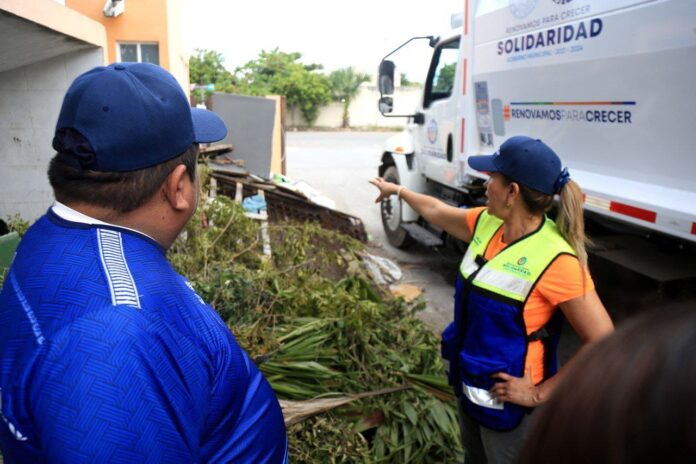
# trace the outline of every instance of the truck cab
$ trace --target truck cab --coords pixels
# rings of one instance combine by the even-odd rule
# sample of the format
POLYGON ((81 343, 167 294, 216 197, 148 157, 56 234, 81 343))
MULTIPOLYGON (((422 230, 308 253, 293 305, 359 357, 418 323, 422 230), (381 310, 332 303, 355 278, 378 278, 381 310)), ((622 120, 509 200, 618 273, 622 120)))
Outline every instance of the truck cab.
MULTIPOLYGON (((460 154, 465 127, 457 123, 462 106, 467 104, 458 91, 464 84, 460 62, 462 38, 459 34, 442 39, 435 37, 427 37, 433 50, 420 105, 410 115, 390 115, 392 102, 391 97, 383 96, 380 100, 380 108, 386 117, 407 117, 408 121, 405 131, 392 137, 385 144, 379 175, 390 181, 403 184, 413 190, 437 196, 451 204, 460 205, 467 203, 463 197, 472 191, 483 192, 483 178, 462 176, 465 160, 460 154)), ((392 245, 402 248, 411 244, 415 239, 429 245, 441 245, 445 236, 442 231, 430 228, 407 204, 387 198, 382 204, 382 219, 386 234, 392 245)), ((386 65, 381 65, 380 85, 391 94, 393 79, 393 71, 395 67, 390 61, 386 65)))

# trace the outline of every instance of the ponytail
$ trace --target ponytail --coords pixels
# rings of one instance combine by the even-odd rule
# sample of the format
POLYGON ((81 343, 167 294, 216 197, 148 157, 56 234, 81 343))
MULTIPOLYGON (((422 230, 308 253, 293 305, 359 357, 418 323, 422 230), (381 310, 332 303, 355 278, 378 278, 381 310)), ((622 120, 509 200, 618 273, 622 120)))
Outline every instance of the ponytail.
MULTIPOLYGON (((583 211, 583 195, 580 186, 569 177, 565 169, 561 176, 563 182, 558 186, 560 201, 556 222, 560 232, 567 242, 572 246, 582 267, 586 269, 588 260, 586 247, 592 244, 585 234, 583 211)), ((543 215, 553 207, 553 196, 538 191, 518 183, 523 201, 530 213, 543 215)), ((515 181, 504 175, 504 181, 508 184, 515 181)))
POLYGON ((581 188, 575 181, 569 180, 565 186, 563 186, 560 192, 560 204, 558 210, 557 223, 559 230, 563 236, 576 251, 578 259, 584 268, 587 266, 587 252, 586 247, 591 243, 585 234, 583 211, 583 197, 581 188))

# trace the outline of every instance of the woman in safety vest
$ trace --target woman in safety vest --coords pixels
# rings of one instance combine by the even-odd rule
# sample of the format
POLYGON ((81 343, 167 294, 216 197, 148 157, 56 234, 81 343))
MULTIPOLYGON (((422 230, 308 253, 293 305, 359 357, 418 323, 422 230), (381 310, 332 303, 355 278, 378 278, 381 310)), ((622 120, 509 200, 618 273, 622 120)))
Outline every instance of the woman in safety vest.
POLYGON ((454 320, 442 334, 442 350, 450 383, 457 393, 462 439, 468 463, 513 463, 521 448, 529 422, 528 413, 548 398, 565 368, 557 374, 556 349, 563 315, 570 323, 584 343, 583 348, 613 331, 613 324, 596 292, 587 267, 581 189, 570 178, 556 153, 541 141, 523 136, 509 138, 494 155, 469 157, 469 166, 490 175, 486 183, 487 207, 466 209, 451 206, 430 196, 417 193, 379 178, 369 181, 381 191, 376 202, 395 194, 420 214, 425 221, 470 244, 461 264, 456 287, 454 320), (557 224, 546 216, 556 194, 560 196, 557 224))

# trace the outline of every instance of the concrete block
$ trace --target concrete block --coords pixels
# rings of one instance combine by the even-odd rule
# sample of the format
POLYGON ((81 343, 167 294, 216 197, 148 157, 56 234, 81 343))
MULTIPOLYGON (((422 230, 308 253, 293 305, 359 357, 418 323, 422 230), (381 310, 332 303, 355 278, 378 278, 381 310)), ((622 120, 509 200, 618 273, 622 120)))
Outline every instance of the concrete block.
POLYGON ((30 128, 20 129, 10 129, 0 131, 0 163, 3 167, 3 171, 0 175, 0 179, 6 177, 6 168, 12 168, 29 164, 33 165, 37 164, 39 160, 35 157, 34 150, 34 130, 30 128))
POLYGON ((104 65, 103 58, 103 51, 99 48, 91 49, 81 50, 64 56, 66 85, 66 90, 75 78, 94 67, 104 65))
POLYGON ((33 126, 30 109, 26 99, 28 95, 26 90, 18 90, 16 91, 0 91, 0 109, 7 118, 2 121, 1 126, 14 129, 31 129, 33 126))
POLYGON ((42 215, 53 202, 53 195, 44 170, 40 170, 33 166, 16 166, 10 169, 4 170, 0 178, 0 218, 5 218, 18 213, 24 219, 33 220, 42 215))
POLYGON ((47 90, 56 90, 64 93, 67 89, 69 85, 67 78, 65 61, 64 57, 57 57, 55 58, 43 61, 24 67, 26 77, 26 81, 28 89, 33 91, 38 90, 46 91, 47 90))
POLYGON ((27 95, 26 104, 28 105, 32 123, 32 127, 36 129, 43 128, 49 128, 54 132, 64 95, 66 89, 60 91, 50 90, 38 90, 31 92, 27 95))
POLYGON ((23 68, 19 68, 11 70, 0 73, 0 91, 26 91, 28 87, 26 81, 24 74, 23 68))

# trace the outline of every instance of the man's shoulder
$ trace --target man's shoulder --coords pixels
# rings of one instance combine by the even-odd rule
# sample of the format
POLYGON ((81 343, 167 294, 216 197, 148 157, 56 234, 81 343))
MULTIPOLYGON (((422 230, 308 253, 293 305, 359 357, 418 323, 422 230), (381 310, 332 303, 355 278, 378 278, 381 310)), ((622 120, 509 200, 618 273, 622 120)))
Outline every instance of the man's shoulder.
POLYGON ((28 308, 48 334, 68 328, 71 323, 87 316, 107 320, 104 315, 124 318, 129 316, 129 311, 147 310, 141 299, 155 288, 161 288, 161 294, 166 293, 166 286, 172 287, 179 277, 168 264, 165 257, 158 250, 148 252, 148 247, 138 246, 136 241, 117 231, 88 226, 65 226, 44 216, 29 229, 23 238, 10 271, 11 278, 5 282, 6 289, 1 298, 14 306, 28 308))
POLYGON ((62 327, 52 335, 52 342, 63 339, 78 338, 99 338, 103 340, 115 340, 121 338, 140 338, 149 337, 153 327, 143 312, 136 308, 124 305, 114 306, 105 301, 101 301, 91 305, 88 309, 77 317, 66 320, 62 327))
POLYGON ((126 324, 132 336, 147 337, 160 333, 173 333, 211 351, 223 349, 231 343, 229 330, 217 314, 196 292, 189 282, 172 267, 162 250, 151 240, 135 232, 107 227, 75 226, 43 217, 26 233, 23 253, 19 253, 12 271, 16 284, 1 296, 17 308, 13 313, 18 321, 23 320, 21 306, 26 303, 47 337, 62 331, 66 336, 77 331, 89 336, 91 332, 107 335, 126 324))
POLYGON ((45 259, 56 258, 56 253, 71 255, 81 254, 85 254, 84 240, 89 237, 87 228, 66 228, 62 227, 50 218, 48 214, 41 217, 33 224, 29 227, 23 236, 17 249, 17 259, 34 259, 38 255, 43 255, 45 259), (56 252, 52 248, 59 248, 60 250, 56 252))

